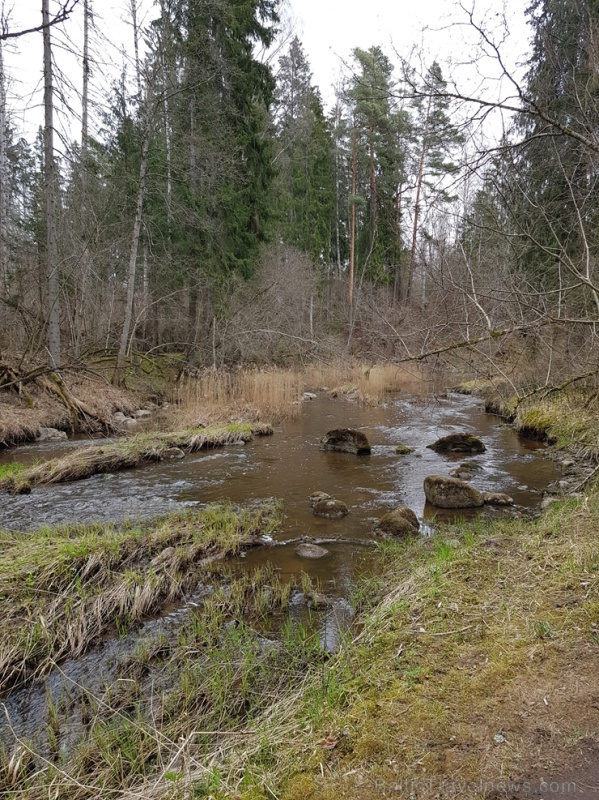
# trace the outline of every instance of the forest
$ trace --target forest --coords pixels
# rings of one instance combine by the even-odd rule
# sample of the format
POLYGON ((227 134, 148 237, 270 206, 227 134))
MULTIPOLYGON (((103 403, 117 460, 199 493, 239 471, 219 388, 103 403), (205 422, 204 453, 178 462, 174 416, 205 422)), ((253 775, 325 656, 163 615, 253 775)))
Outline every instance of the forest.
POLYGON ((475 2, 451 1, 455 22, 436 26, 454 48, 451 57, 429 57, 429 49, 353 42, 331 86, 317 85, 299 27, 289 23, 292 0, 120 0, 42 0, 41 13, 17 16, 27 0, 0 6, 0 683, 0 794, 8 800, 398 800, 596 799, 599 783, 599 122, 599 0, 527 0, 524 35, 504 8, 479 14, 475 2), (38 42, 39 64, 20 53, 25 41, 38 42))
MULTIPOLYGON (((176 356, 187 370, 248 364, 283 366, 349 356, 395 363, 442 352, 458 371, 470 366, 534 388, 577 377, 594 365, 598 298, 595 161, 597 157, 595 7, 591 1, 534 0, 527 11, 532 47, 518 78, 506 68, 497 31, 471 15, 469 23, 485 56, 494 59, 505 89, 496 97, 484 87, 472 96, 451 79, 451 67, 435 61, 425 64, 378 47, 354 48, 330 109, 325 109, 300 39, 281 25, 277 0, 160 0, 146 27, 139 27, 136 0, 129 0, 133 62, 92 101, 89 89, 95 21, 91 0, 80 0, 84 17, 80 57, 80 108, 71 108, 73 140, 56 142, 53 113, 60 82, 53 74, 52 36, 59 24, 67 29, 74 2, 51 11, 48 3, 33 35, 45 37, 44 121, 34 142, 24 136, 6 98, 10 77, 0 60, 0 351, 24 364, 75 365, 100 357, 114 360, 114 383, 121 383, 123 366, 138 354, 176 356), (503 132, 484 128, 493 111, 503 112, 503 132)), ((3 48, 20 35, 6 24, 3 48)))

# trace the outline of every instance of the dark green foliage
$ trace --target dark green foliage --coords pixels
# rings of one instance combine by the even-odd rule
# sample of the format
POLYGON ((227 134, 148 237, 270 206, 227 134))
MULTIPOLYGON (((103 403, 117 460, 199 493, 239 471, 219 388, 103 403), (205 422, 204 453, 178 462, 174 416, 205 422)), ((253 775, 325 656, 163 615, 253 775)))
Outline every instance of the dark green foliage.
POLYGON ((379 47, 372 47, 367 52, 358 48, 354 50, 355 72, 349 94, 351 105, 359 175, 357 196, 352 200, 359 206, 361 222, 357 244, 358 262, 364 266, 368 275, 385 283, 393 277, 402 257, 400 189, 406 179, 407 139, 410 127, 409 117, 405 111, 392 104, 392 64, 379 47))
POLYGON ((332 135, 324 113, 319 92, 312 87, 309 66, 299 41, 296 36, 292 41, 287 54, 281 57, 278 76, 275 127, 277 153, 275 159, 279 171, 276 194, 280 234, 283 241, 306 252, 319 264, 330 263, 331 232, 334 210, 334 162, 332 135))
POLYGON ((532 277, 549 290, 560 284, 559 265, 574 269, 592 279, 587 259, 593 262, 598 254, 594 234, 599 220, 597 213, 599 194, 596 177, 596 132, 599 121, 596 37, 599 25, 599 3, 595 0, 534 0, 528 10, 530 24, 533 30, 532 50, 524 95, 525 109, 517 121, 517 131, 523 143, 512 157, 512 171, 517 190, 512 206, 517 216, 516 222, 524 241, 520 256, 532 277))

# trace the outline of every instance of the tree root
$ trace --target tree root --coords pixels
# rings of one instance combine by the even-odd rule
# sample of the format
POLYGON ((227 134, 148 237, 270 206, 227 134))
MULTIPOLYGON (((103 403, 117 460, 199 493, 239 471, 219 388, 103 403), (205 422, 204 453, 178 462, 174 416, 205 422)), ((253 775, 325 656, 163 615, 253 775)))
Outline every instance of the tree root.
POLYGON ((103 417, 92 409, 85 403, 74 396, 59 373, 46 366, 40 366, 28 371, 23 371, 6 363, 0 363, 0 391, 13 391, 23 398, 31 409, 35 406, 34 398, 25 387, 29 384, 35 385, 44 391, 58 398, 68 411, 71 418, 72 427, 74 431, 83 431, 99 429, 109 432, 113 429, 111 424, 103 417))

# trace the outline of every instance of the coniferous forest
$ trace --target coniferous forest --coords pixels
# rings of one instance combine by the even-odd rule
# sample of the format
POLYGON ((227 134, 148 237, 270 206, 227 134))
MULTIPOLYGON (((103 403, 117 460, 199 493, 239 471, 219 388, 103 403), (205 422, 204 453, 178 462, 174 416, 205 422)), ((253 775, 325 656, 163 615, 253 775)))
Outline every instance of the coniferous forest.
POLYGON ((534 375, 534 381, 552 383, 595 358, 595 329, 599 309, 596 219, 596 55, 593 44, 598 12, 590 1, 535 0, 527 10, 531 49, 522 51, 518 77, 510 72, 486 23, 469 20, 482 52, 489 51, 508 91, 497 97, 485 89, 469 94, 451 77, 451 66, 356 46, 335 89, 334 104, 325 108, 300 39, 281 24, 278 0, 159 0, 141 26, 135 0, 127 6, 134 57, 98 91, 90 92, 101 42, 93 0, 45 8, 32 34, 4 27, 3 48, 22 35, 44 37, 44 119, 34 140, 25 136, 7 98, 11 76, 0 61, 0 350, 30 362, 62 367, 102 354, 115 362, 114 381, 121 382, 123 366, 134 353, 175 354, 190 368, 246 363, 283 365, 342 356, 398 361, 440 350, 463 357, 462 345, 483 348, 490 368, 507 352, 527 352, 529 362, 549 361, 548 376, 534 375), (68 106, 70 139, 58 138, 53 121, 64 75, 54 71, 53 38, 68 30, 75 9, 84 16, 81 42, 76 42, 78 101, 68 106), (499 111, 503 129, 485 124, 499 111))

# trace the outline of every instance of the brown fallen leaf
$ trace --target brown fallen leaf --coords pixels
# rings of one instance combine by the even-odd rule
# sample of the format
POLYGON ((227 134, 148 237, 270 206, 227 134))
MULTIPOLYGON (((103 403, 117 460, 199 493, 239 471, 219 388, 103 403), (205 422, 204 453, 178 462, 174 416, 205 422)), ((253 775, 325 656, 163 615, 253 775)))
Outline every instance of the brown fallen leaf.
POLYGON ((339 742, 339 738, 333 735, 334 734, 329 734, 329 735, 317 743, 325 749, 331 750, 335 748, 339 742))

